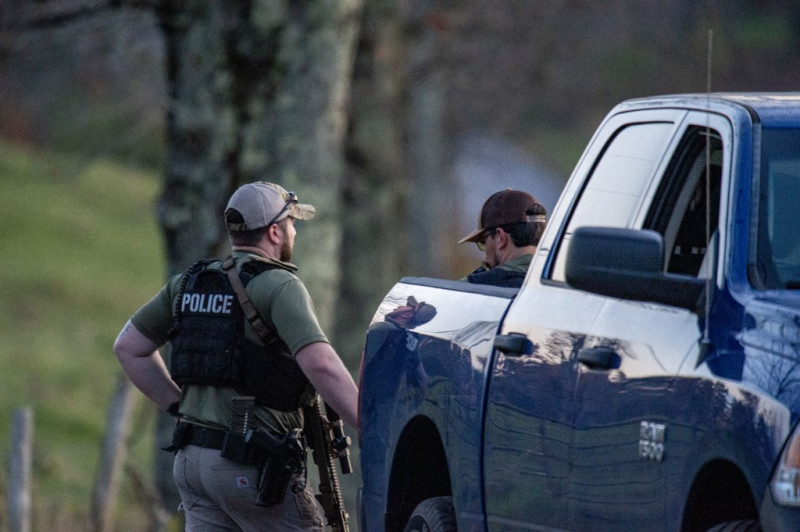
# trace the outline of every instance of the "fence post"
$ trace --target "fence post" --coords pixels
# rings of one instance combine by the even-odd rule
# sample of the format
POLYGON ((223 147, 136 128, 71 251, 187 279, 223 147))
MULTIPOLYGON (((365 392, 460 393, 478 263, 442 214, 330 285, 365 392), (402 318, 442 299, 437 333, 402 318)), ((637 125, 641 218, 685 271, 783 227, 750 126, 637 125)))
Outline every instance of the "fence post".
POLYGON ((91 517, 91 530, 98 532, 105 532, 113 529, 113 521, 116 497, 118 493, 127 454, 127 439, 130 428, 133 409, 135 402, 132 393, 133 388, 129 379, 121 372, 118 377, 115 391, 108 409, 108 422, 92 498, 91 517))
POLYGON ((14 410, 11 431, 11 451, 9 471, 9 524, 11 532, 31 532, 31 503, 30 488, 32 456, 33 426, 33 410, 29 407, 14 410))

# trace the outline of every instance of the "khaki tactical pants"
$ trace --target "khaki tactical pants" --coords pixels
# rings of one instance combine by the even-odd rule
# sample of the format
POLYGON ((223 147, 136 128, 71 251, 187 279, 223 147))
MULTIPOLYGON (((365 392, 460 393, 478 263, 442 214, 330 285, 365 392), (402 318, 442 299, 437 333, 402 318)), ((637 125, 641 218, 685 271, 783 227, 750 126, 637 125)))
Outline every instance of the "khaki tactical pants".
POLYGON ((180 507, 185 513, 187 531, 324 531, 321 510, 303 476, 298 475, 290 481, 283 504, 267 507, 255 505, 258 472, 256 467, 243 465, 221 458, 218 450, 189 445, 177 452, 174 464, 173 475, 182 500, 180 507))

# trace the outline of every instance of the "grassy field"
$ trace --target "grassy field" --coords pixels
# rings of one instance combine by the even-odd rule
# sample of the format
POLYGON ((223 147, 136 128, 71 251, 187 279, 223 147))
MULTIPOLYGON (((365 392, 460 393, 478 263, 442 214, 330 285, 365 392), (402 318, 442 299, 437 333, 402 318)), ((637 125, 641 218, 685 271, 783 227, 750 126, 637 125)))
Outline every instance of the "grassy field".
MULTIPOLYGON (((109 399, 120 369, 111 349, 115 336, 130 314, 159 288, 165 277, 162 242, 153 214, 159 182, 157 174, 138 172, 115 164, 93 161, 89 163, 0 143, 0 318, 0 442, 5 465, 8 461, 10 424, 15 408, 30 407, 34 412, 33 530, 72 530, 85 528, 104 430, 109 399)), ((153 408, 139 396, 130 461, 147 479, 152 443, 153 408)), ((129 502, 120 506, 121 529, 135 530, 137 507, 129 502)), ((0 480, 3 502, 0 524, 8 522, 5 514, 8 468, 4 465, 0 480)), ((129 476, 123 495, 135 503, 129 476)))

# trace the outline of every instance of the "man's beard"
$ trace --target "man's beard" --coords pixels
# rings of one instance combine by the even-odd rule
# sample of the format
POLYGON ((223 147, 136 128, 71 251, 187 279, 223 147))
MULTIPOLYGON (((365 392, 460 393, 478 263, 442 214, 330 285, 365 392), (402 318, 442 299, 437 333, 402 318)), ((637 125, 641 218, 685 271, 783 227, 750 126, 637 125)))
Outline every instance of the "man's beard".
POLYGON ((280 253, 280 260, 284 262, 290 262, 292 258, 293 252, 293 248, 289 241, 285 239, 281 246, 280 253))

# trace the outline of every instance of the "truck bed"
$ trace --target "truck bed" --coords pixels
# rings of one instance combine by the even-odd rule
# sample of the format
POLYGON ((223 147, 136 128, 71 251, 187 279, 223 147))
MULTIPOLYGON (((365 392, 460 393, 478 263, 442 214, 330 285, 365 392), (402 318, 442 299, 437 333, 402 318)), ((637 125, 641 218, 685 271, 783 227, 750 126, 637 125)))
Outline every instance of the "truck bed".
MULTIPOLYGON (((363 502, 373 499, 365 508, 382 509, 384 493, 402 493, 402 490, 389 490, 387 484, 392 467, 440 467, 435 443, 427 441, 425 434, 459 434, 459 442, 439 442, 449 459, 449 471, 441 471, 458 493, 461 507, 477 515, 481 513, 480 451, 481 431, 454 431, 453 427, 481 427, 487 369, 492 352, 492 340, 507 309, 517 290, 448 280, 408 277, 397 283, 382 302, 369 328, 364 355, 361 381, 370 383, 362 389, 362 458, 374 466, 363 472, 363 502), (407 302, 409 295, 436 308, 436 312, 430 322, 407 329, 386 320, 386 315, 407 302), (432 448, 421 455, 431 457, 429 464, 403 464, 402 452, 393 462, 389 459, 410 439, 432 448)), ((368 530, 383 528, 384 512, 392 512, 385 508, 361 517, 368 530)), ((388 501, 402 506, 403 501, 388 501)))

